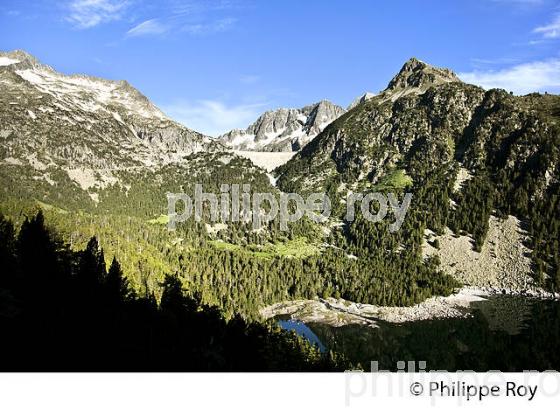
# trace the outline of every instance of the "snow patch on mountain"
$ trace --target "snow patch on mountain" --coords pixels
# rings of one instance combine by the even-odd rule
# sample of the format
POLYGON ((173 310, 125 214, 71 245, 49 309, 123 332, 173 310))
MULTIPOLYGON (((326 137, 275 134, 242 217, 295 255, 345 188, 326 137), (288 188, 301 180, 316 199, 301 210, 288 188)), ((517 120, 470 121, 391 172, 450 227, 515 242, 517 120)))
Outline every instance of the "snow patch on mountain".
POLYGON ((322 101, 315 104, 298 109, 287 109, 283 108, 266 112, 245 130, 235 129, 219 137, 226 145, 234 149, 249 151, 287 152, 299 150, 321 132, 329 124, 345 112, 344 109, 327 101, 322 101))
POLYGON ((7 57, 2 56, 1 58, 0 56, 0 66, 6 66, 14 64, 19 63, 19 60, 14 59, 7 57))
POLYGON ((148 118, 163 120, 167 119, 162 112, 146 100, 139 100, 137 93, 132 92, 131 88, 126 82, 112 82, 91 77, 87 78, 82 76, 65 76, 47 69, 34 68, 15 71, 22 78, 32 84, 42 93, 51 95, 62 102, 61 108, 66 109, 65 105, 77 106, 86 111, 92 112, 106 109, 107 105, 114 104, 127 107, 129 112, 148 118))
MULTIPOLYGON (((269 172, 282 165, 289 161, 295 154, 297 152, 269 152, 247 151, 242 151, 236 150, 232 151, 237 155, 244 157, 248 159, 255 165, 259 167, 264 169, 269 172)), ((274 185, 277 180, 274 179, 274 185)), ((273 182, 271 179, 271 183, 273 182)))

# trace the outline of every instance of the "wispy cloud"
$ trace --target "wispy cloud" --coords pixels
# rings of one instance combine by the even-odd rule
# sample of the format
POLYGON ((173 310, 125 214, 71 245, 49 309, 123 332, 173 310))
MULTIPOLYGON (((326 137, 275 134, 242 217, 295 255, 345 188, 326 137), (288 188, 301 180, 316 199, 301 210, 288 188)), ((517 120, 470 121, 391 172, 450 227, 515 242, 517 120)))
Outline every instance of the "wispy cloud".
POLYGON ((74 25, 76 28, 83 29, 94 27, 100 24, 121 19, 131 3, 129 0, 74 0, 67 4, 68 14, 65 19, 74 25))
POLYGON ((458 75, 463 81, 481 86, 486 89, 495 88, 501 88, 512 91, 516 94, 526 94, 532 92, 545 91, 560 92, 560 59, 552 59, 552 60, 532 62, 517 65, 499 70, 476 70, 472 72, 459 73, 458 75))
POLYGON ((126 32, 126 37, 155 36, 160 36, 175 33, 186 33, 192 35, 204 35, 223 32, 232 28, 238 20, 228 14, 235 8, 233 3, 229 1, 210 0, 200 1, 201 0, 191 1, 165 0, 162 6, 151 11, 158 14, 147 16, 144 19, 126 32))
POLYGON ((495 58, 471 58, 470 60, 471 64, 475 69, 480 70, 486 70, 492 67, 517 64, 519 60, 515 58, 505 57, 497 57, 495 58))
POLYGON ((478 58, 471 58, 471 62, 475 64, 486 65, 508 64, 514 63, 518 61, 516 58, 506 57, 500 57, 498 58, 492 58, 488 59, 478 58))
POLYGON ((241 7, 236 0, 169 0, 171 9, 174 14, 199 14, 207 12, 214 12, 224 10, 229 10, 241 7))
POLYGON ((180 101, 163 107, 163 111, 167 113, 170 117, 190 128, 195 129, 211 136, 217 136, 235 128, 245 128, 259 116, 268 104, 264 103, 228 105, 220 101, 212 100, 201 100, 196 102, 180 101))
POLYGON ((541 34, 543 38, 550 39, 560 38, 560 13, 557 13, 551 23, 543 26, 537 27, 533 30, 535 34, 536 33, 541 34))
POLYGON ((143 22, 130 29, 126 34, 127 37, 133 37, 155 35, 160 35, 165 33, 169 30, 169 26, 158 19, 151 19, 143 22))

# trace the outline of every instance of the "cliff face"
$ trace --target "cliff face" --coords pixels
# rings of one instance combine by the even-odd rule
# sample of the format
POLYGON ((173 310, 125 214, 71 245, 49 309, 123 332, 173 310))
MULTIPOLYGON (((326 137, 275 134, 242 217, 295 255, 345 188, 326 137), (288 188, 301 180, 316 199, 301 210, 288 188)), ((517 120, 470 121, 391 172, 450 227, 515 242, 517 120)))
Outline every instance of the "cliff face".
POLYGON ((63 75, 40 63, 33 56, 21 51, 0 54, 0 132, 4 158, 26 162, 28 154, 34 154, 34 163, 47 165, 52 163, 70 167, 84 166, 96 168, 119 167, 162 164, 176 160, 181 156, 207 149, 213 145, 208 138, 169 119, 142 94, 125 81, 110 81, 82 75, 63 75))
POLYGON ((219 137, 225 144, 233 149, 255 151, 296 151, 300 149, 317 135, 330 123, 344 113, 344 109, 327 101, 322 101, 315 104, 298 109, 280 109, 266 112, 245 130, 233 130, 219 137))

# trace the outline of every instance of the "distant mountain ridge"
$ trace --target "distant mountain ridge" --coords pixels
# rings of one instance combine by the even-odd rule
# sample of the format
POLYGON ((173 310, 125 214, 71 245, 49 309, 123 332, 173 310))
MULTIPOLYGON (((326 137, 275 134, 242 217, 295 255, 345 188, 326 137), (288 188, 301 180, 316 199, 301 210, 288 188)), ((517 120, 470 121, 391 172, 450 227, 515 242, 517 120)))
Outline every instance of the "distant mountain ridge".
POLYGON ((236 129, 220 136, 220 140, 233 149, 253 151, 277 151, 281 152, 298 151, 316 136, 329 124, 345 112, 343 108, 324 100, 317 103, 298 109, 290 109, 282 108, 266 112, 245 130, 236 129))
POLYGON ((141 198, 152 195, 164 202, 166 192, 178 192, 189 182, 197 178, 208 182, 214 178, 224 180, 223 174, 251 180, 255 175, 268 184, 268 178, 247 159, 236 156, 218 141, 188 128, 172 120, 163 113, 145 96, 125 81, 112 81, 84 75, 67 75, 59 73, 22 50, 0 54, 0 178, 2 185, 0 200, 36 200, 65 208, 95 209, 99 207, 115 208, 116 204, 138 207, 146 205, 141 198), (139 201, 134 203, 135 190, 139 201))
POLYGON ((125 81, 111 81, 84 75, 64 75, 41 63, 28 53, 19 50, 0 54, 0 134, 3 138, 3 148, 8 157, 23 162, 30 153, 34 153, 34 163, 45 166, 52 163, 69 167, 84 166, 99 168, 135 166, 150 166, 179 160, 181 156, 211 148, 218 144, 209 138, 185 127, 167 117, 142 94, 125 81), (56 138, 48 137, 56 132, 56 138))

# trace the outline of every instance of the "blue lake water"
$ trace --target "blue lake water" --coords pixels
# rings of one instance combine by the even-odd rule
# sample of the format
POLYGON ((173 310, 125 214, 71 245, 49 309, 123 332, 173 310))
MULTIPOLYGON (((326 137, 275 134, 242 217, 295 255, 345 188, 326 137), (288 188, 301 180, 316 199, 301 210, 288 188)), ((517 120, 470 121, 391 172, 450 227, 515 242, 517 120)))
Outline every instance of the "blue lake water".
POLYGON ((318 337, 306 324, 300 321, 289 319, 279 319, 277 323, 281 327, 286 330, 291 331, 295 331, 298 335, 302 336, 312 343, 318 347, 320 351, 324 352, 326 349, 318 337))

